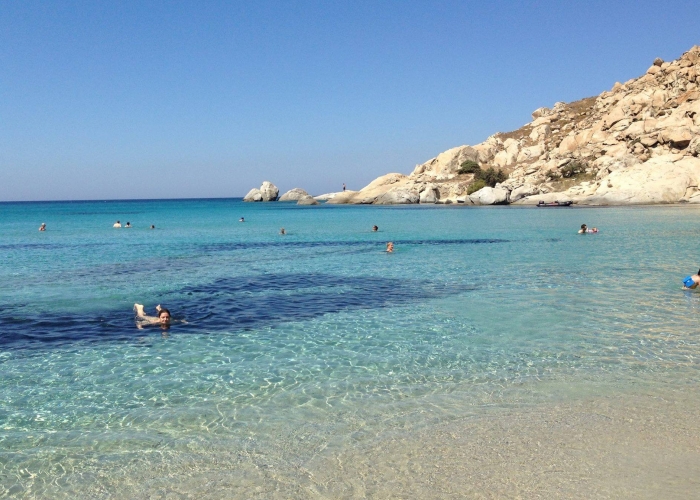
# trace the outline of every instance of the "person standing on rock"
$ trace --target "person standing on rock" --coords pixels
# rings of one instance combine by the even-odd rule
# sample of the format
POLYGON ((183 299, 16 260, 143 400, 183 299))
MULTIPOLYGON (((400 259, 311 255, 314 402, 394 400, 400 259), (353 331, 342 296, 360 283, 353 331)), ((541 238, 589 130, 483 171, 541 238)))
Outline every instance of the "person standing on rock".
POLYGON ((347 184, 343 183, 343 192, 347 191, 346 190, 346 185, 347 184))

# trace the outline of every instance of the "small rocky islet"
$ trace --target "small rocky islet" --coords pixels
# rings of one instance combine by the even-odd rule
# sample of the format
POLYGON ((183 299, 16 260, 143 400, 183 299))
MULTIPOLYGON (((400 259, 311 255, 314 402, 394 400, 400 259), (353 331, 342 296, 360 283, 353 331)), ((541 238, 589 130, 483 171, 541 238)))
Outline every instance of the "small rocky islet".
MULTIPOLYGON (((320 200, 332 204, 413 204, 458 203, 474 205, 514 204, 536 204, 540 202, 567 201, 584 205, 606 205, 684 203, 700 203, 700 46, 695 46, 671 63, 656 58, 644 75, 616 85, 599 95, 568 103, 558 102, 551 109, 543 107, 532 112, 532 121, 515 131, 494 134, 480 144, 455 147, 416 167, 410 175, 391 173, 381 176, 359 191, 346 191, 313 197, 297 187, 278 199, 306 204, 320 200)), ((251 190, 243 201, 276 201, 280 190, 266 180, 260 188, 251 190)))

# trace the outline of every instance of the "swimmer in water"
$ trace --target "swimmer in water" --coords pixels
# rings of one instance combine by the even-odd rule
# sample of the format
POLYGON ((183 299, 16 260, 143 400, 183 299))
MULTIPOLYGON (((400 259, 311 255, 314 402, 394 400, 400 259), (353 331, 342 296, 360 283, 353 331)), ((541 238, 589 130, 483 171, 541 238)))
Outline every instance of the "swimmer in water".
POLYGON ((123 227, 127 228, 131 228, 132 227, 130 223, 130 222, 127 221, 126 225, 123 227))
POLYGON ((46 223, 42 223, 39 229, 39 231, 45 231, 46 229, 46 223))
POLYGON ((386 252, 389 253, 393 253, 394 247, 394 246, 393 242, 389 242, 387 243, 386 252))
POLYGON ((239 222, 245 222, 244 217, 241 217, 239 220, 239 222))
POLYGON ((697 274, 688 276, 683 280, 683 289, 696 289, 700 283, 700 269, 697 274))
POLYGON ((159 325, 163 328, 166 329, 171 325, 171 315, 169 310, 158 305, 156 306, 157 316, 149 316, 145 314, 143 305, 136 303, 134 306, 134 311, 136 316, 137 326, 139 328, 143 328, 144 326, 159 325))
POLYGON ((582 224, 580 229, 578 232, 578 234, 592 233, 597 233, 598 231, 598 229, 596 228, 588 229, 586 224, 582 224))
POLYGON ((122 227, 120 222, 118 219, 115 224, 112 226, 115 228, 120 228, 122 227))
POLYGON ((282 235, 286 235, 286 232, 285 228, 281 228, 279 234, 282 235))
POLYGON ((156 229, 155 225, 151 225, 150 228, 151 229, 156 229))
POLYGON ((372 228, 373 233, 374 232, 377 232, 378 230, 378 226, 376 225, 375 224, 372 228))

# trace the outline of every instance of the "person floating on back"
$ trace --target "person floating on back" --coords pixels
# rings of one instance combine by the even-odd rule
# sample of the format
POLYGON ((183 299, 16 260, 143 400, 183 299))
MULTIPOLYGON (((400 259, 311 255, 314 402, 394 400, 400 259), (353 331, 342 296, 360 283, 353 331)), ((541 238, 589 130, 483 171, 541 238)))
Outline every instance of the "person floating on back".
POLYGON ((687 276, 683 281, 683 288, 686 289, 693 289, 697 288, 700 283, 700 269, 697 274, 687 276))
POLYGON ((578 234, 592 233, 598 233, 598 229, 596 228, 588 229, 586 224, 582 224, 580 229, 578 232, 578 234))
POLYGON ((171 315, 169 310, 158 305, 156 306, 157 316, 149 316, 145 314, 143 305, 136 303, 134 306, 134 310, 136 317, 137 327, 141 328, 144 326, 159 325, 163 328, 168 328, 171 322, 171 315))
POLYGON ((45 231, 46 229, 46 223, 42 223, 39 229, 39 231, 45 231))
POLYGON ((115 224, 112 226, 115 228, 120 228, 122 227, 120 222, 118 219, 115 224))

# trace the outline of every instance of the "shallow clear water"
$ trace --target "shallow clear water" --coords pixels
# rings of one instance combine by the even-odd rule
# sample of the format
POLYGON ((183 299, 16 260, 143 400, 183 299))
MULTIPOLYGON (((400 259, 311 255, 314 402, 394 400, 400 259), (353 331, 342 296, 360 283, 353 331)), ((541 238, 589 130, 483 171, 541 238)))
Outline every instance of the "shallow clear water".
POLYGON ((700 295, 680 290, 682 278, 698 269, 699 212, 695 206, 549 209, 525 208, 296 206, 292 204, 245 204, 237 200, 153 201, 0 204, 0 496, 71 497, 147 494, 157 482, 199 474, 247 475, 247 470, 273 470, 294 481, 310 458, 432 422, 589 394, 696 385, 700 378, 700 336, 695 325, 700 295), (135 328, 131 307, 142 302, 152 314, 157 303, 167 306, 179 321, 168 330, 135 328), (576 235, 580 223, 601 228, 597 235, 576 235), (115 220, 130 221, 134 228, 112 229, 115 220), (383 253, 387 240, 395 242, 395 254, 383 253), (46 221, 47 232, 36 231, 46 221))

